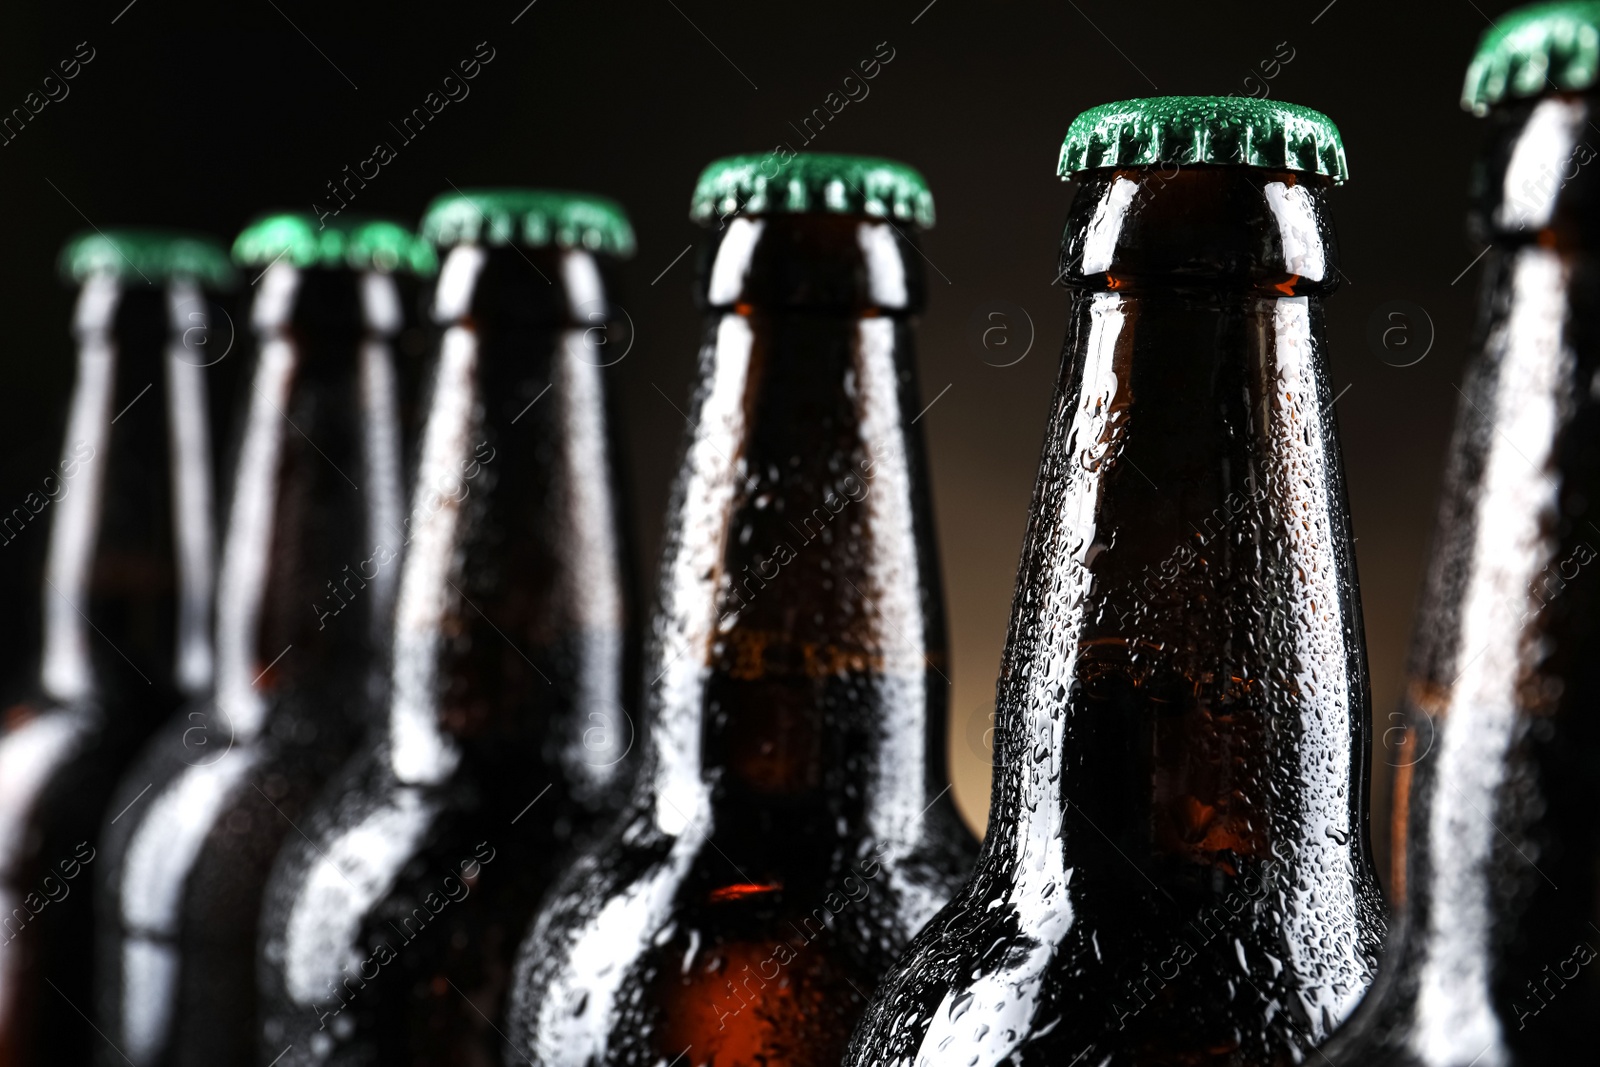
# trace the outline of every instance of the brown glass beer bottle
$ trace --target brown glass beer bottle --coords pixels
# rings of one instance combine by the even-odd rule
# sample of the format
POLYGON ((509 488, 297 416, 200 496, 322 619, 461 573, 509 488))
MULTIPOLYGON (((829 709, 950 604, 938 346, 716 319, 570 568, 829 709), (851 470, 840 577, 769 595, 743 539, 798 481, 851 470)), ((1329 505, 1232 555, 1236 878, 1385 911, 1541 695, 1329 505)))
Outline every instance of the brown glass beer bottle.
POLYGON ((309 213, 262 218, 239 235, 233 254, 254 276, 251 318, 255 349, 217 579, 215 692, 159 728, 118 784, 97 865, 95 1015, 103 1039, 96 1062, 127 1065, 244 1065, 255 1052, 255 936, 263 886, 271 861, 314 792, 358 738, 380 680, 377 651, 391 610, 397 566, 373 565, 374 545, 394 544, 401 515, 401 457, 390 340, 402 326, 404 301, 395 274, 431 270, 433 254, 416 237, 392 223, 341 221, 322 228, 309 213))
POLYGON ((61 461, 0 522, 3 541, 49 535, 44 579, 42 660, 34 696, 6 710, 0 742, 0 1066, 86 1062, 99 1039, 81 1013, 90 1009, 93 871, 104 863, 100 827, 115 778, 156 724, 209 687, 213 664, 209 619, 214 548, 212 455, 206 368, 225 355, 232 333, 225 314, 206 295, 234 283, 226 252, 206 238, 154 231, 116 230, 80 235, 61 254, 62 272, 80 285, 73 326, 79 349, 61 461))
POLYGON ((580 857, 547 899, 521 948, 509 1018, 511 1046, 540 1065, 835 1065, 870 988, 914 932, 944 903, 969 865, 972 845, 949 800, 944 757, 947 694, 943 620, 915 386, 911 320, 924 302, 920 256, 906 231, 931 222, 932 200, 919 174, 899 163, 854 156, 732 157, 709 166, 693 197, 693 217, 715 225, 698 291, 708 314, 685 455, 671 501, 646 673, 648 722, 642 779, 617 828, 580 857))
POLYGON ((1561 3, 1512 12, 1486 33, 1468 72, 1463 104, 1490 119, 1490 138, 1474 183, 1472 230, 1487 247, 1473 362, 1466 377, 1405 696, 1405 734, 1396 802, 1407 807, 1406 902, 1377 984, 1326 1054, 1340 1067, 1512 1067, 1593 1062, 1600 1003, 1600 674, 1600 578, 1594 565, 1600 538, 1600 393, 1600 177, 1593 164, 1600 141, 1591 125, 1600 115, 1593 42, 1600 36, 1600 3, 1561 3))
POLYGON ((258 1062, 288 1067, 317 1064, 476 1065, 519 1062, 505 1046, 502 1007, 518 941, 565 851, 618 809, 626 793, 633 736, 626 686, 635 669, 629 554, 614 473, 617 455, 606 381, 626 352, 610 276, 615 259, 633 252, 633 232, 619 205, 600 197, 530 189, 449 193, 432 203, 422 229, 444 256, 431 309, 439 336, 405 536, 387 703, 365 744, 301 823, 306 835, 289 841, 272 872, 262 922, 259 962, 262 1009, 258 1062))
POLYGON ((1064 357, 1033 503, 997 698, 995 773, 989 829, 974 876, 886 976, 852 1041, 846 1064, 1281 1067, 1302 1062, 1363 995, 1384 928, 1368 850, 1366 821, 1367 679, 1350 529, 1324 362, 1323 301, 1338 279, 1327 194, 1346 174, 1339 132, 1324 115, 1294 105, 1237 98, 1169 97, 1104 104, 1077 117, 1064 141, 1059 172, 1077 181, 1059 266, 1072 299, 1064 357))

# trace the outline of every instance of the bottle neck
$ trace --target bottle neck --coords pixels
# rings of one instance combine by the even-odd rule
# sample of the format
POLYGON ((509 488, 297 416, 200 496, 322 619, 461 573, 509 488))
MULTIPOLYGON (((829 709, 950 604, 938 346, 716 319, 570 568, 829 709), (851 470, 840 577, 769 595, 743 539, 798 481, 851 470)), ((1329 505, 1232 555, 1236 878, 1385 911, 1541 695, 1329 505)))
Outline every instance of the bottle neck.
POLYGON ((944 788, 944 732, 947 695, 944 626, 921 441, 908 413, 916 410, 910 317, 920 296, 913 249, 887 223, 833 216, 737 218, 717 237, 703 295, 710 311, 686 454, 674 493, 648 672, 651 725, 646 792, 658 827, 674 835, 712 816, 723 829, 782 811, 802 820, 826 812, 822 832, 894 843, 919 842, 928 808, 944 788))
POLYGON ((1314 1040, 1360 999, 1382 931, 1365 827, 1366 668, 1344 489, 1325 366, 1321 296, 1336 268, 1315 203, 1296 206, 1298 248, 1285 249, 1284 184, 1248 168, 1211 168, 1151 190, 1149 170, 1084 183, 1063 252, 1073 296, 1067 344, 1035 496, 999 690, 994 793, 983 868, 1008 885, 1023 928, 1057 941, 1076 923, 1096 931, 1105 960, 1142 958, 1126 927, 1184 944, 1224 965, 1236 938, 1253 984, 1238 996, 1269 999, 1291 985, 1314 1040), (1306 270, 1285 270, 1292 254, 1306 270))
POLYGON ((128 694, 150 693, 146 705, 157 715, 175 695, 200 693, 210 684, 213 664, 209 616, 213 576, 212 468, 203 362, 183 343, 191 312, 204 314, 205 300, 195 284, 180 280, 163 289, 126 289, 108 274, 87 278, 79 296, 73 325, 80 349, 62 459, 25 505, 32 512, 53 508, 45 573, 41 685, 47 698, 67 703, 117 700, 128 694))
POLYGON ((615 317, 598 261, 586 251, 458 246, 444 260, 433 315, 443 327, 410 511, 405 520, 408 549, 401 580, 388 730, 391 766, 401 782, 428 784, 446 780, 464 759, 505 770, 480 776, 489 788, 503 782, 540 792, 528 773, 552 775, 557 797, 597 805, 623 779, 634 728, 624 684, 630 645, 631 585, 615 489, 613 429, 606 401, 605 369, 621 356, 608 350, 606 327, 615 317))
POLYGON ((1469 228, 1480 242, 1508 247, 1530 244, 1579 253, 1592 253, 1592 234, 1600 204, 1600 176, 1591 164, 1600 153, 1600 137, 1593 128, 1600 97, 1593 93, 1552 93, 1537 98, 1509 103, 1495 109, 1491 116, 1486 150, 1472 174, 1469 228))
POLYGON ((1600 632, 1600 591, 1590 567, 1600 549, 1588 502, 1600 497, 1596 398, 1600 281, 1588 222, 1597 179, 1572 167, 1574 146, 1591 140, 1588 97, 1551 96, 1500 114, 1480 184, 1479 225, 1493 241, 1484 269, 1479 349, 1463 394, 1410 672, 1404 744, 1390 757, 1400 765, 1395 798, 1407 806, 1404 932, 1392 986, 1377 1010, 1424 1063, 1496 1066, 1553 1059, 1587 1040, 1600 983, 1600 842, 1592 823, 1597 791, 1591 768, 1600 751, 1600 732, 1592 714, 1600 684, 1592 650, 1600 632))
POLYGON ((374 546, 391 539, 401 520, 401 463, 392 339, 402 325, 402 312, 394 279, 382 273, 298 268, 280 261, 263 274, 251 313, 257 351, 235 470, 217 596, 217 702, 237 739, 249 740, 265 729, 274 710, 316 698, 315 717, 331 728, 351 726, 370 694, 371 672, 393 602, 397 567, 372 565, 374 546))

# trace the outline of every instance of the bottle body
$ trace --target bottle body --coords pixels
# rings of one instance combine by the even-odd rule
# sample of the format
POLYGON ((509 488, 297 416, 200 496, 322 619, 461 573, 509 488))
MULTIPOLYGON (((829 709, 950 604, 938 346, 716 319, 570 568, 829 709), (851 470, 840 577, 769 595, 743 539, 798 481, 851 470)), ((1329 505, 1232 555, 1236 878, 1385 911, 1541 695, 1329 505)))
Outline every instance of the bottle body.
POLYGON ((138 1064, 249 1063, 254 1054, 254 949, 262 886, 274 854, 309 800, 359 736, 378 683, 376 637, 393 604, 394 568, 360 571, 374 544, 391 540, 400 512, 400 458, 389 338, 400 326, 400 302, 392 277, 277 263, 262 276, 252 312, 258 343, 228 514, 217 592, 215 690, 160 727, 118 786, 106 824, 97 905, 96 1017, 108 1039, 103 1060, 138 1064))
POLYGON ((624 671, 631 665, 630 584, 613 471, 615 453, 598 328, 611 314, 597 259, 586 251, 469 245, 447 253, 433 310, 442 330, 409 510, 386 713, 364 747, 305 819, 306 837, 284 848, 269 884, 259 955, 263 1008, 259 1057, 291 1064, 499 1062, 505 1054, 499 1019, 513 953, 557 857, 617 808, 626 792, 632 740, 624 671))
POLYGON ((1497 110, 1475 200, 1475 227, 1489 243, 1472 364, 1464 386, 1405 697, 1406 736, 1396 802, 1407 806, 1405 907, 1382 977, 1362 1009, 1329 1050, 1336 1063, 1503 1066, 1579 1060, 1590 1053, 1600 982, 1590 965, 1599 953, 1600 836, 1592 825, 1600 735, 1590 713, 1599 681, 1589 654, 1600 625, 1600 599, 1588 568, 1599 545, 1591 502, 1600 498, 1600 414, 1591 384, 1600 358, 1600 281, 1592 238, 1597 186, 1581 169, 1594 150, 1586 126, 1597 104, 1591 95, 1547 97, 1497 110))
POLYGON ((547 898, 522 945, 509 1020, 511 1042, 538 1064, 651 1064, 683 1054, 689 1063, 835 1063, 867 990, 917 928, 948 898, 972 854, 948 797, 943 768, 945 702, 943 619, 920 439, 908 419, 916 409, 909 318, 922 299, 913 248, 886 223, 845 216, 776 216, 733 220, 712 247, 703 287, 709 314, 686 452, 672 499, 649 655, 645 766, 633 800, 614 831, 580 857, 547 898))
POLYGON ((1073 301, 1068 336, 1029 525, 997 700, 994 804, 976 875, 886 977, 853 1040, 847 1064, 1054 1063, 1267 1065, 1298 1062, 1351 1010, 1369 981, 1383 919, 1365 839, 1366 673, 1348 518, 1323 360, 1322 300, 1336 276, 1323 182, 1307 176, 1231 165, 1170 171, 1149 168, 1092 172, 1080 180, 1061 258, 1073 301))
POLYGON ((177 280, 164 287, 126 286, 108 275, 86 278, 77 305, 78 365, 61 462, 44 485, 52 509, 43 598, 45 627, 38 697, 8 710, 0 747, 0 775, 7 784, 0 805, 0 904, 5 918, 0 959, 0 1063, 87 1062, 96 1039, 76 1012, 90 1005, 93 866, 101 854, 100 827, 116 776, 160 719, 209 684, 212 667, 208 617, 212 576, 212 481, 204 371, 183 345, 184 311, 203 298, 194 283, 177 280))

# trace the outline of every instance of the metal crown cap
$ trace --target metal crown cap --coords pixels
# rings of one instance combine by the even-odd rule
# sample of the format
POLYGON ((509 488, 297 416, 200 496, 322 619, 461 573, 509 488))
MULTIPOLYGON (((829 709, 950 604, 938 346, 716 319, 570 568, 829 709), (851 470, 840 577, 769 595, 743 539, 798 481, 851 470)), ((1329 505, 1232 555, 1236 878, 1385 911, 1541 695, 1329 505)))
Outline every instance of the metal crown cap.
POLYGON ((1058 172, 1063 179, 1095 168, 1201 164, 1240 165, 1323 174, 1342 184, 1349 176, 1341 134, 1335 124, 1320 112, 1290 103, 1244 97, 1170 96, 1126 100, 1099 105, 1075 117, 1060 149, 1058 172))
POLYGON ((127 228, 79 233, 65 245, 58 259, 58 269, 64 279, 78 283, 95 273, 109 273, 124 282, 159 284, 178 278, 190 278, 217 289, 231 288, 237 280, 234 269, 223 246, 208 236, 160 229, 127 228))
POLYGON ((690 218, 700 224, 741 212, 756 215, 819 213, 861 215, 903 222, 926 230, 934 223, 933 198, 922 175, 910 166, 883 158, 840 154, 796 153, 783 160, 771 154, 736 155, 714 161, 701 173, 691 199, 690 218))
POLYGON ((1600 73, 1600 2, 1565 2, 1532 5, 1509 13, 1483 34, 1466 75, 1461 98, 1462 107, 1482 117, 1494 105, 1509 99, 1532 97, 1548 91, 1572 91, 1593 88, 1600 73))
POLYGON ((636 239, 624 209, 613 200, 589 194, 529 189, 459 190, 436 198, 425 213, 421 227, 422 235, 438 247, 478 243, 499 247, 515 242, 528 247, 580 248, 624 258, 632 255, 636 239))
POLYGON ((313 213, 287 212, 262 216, 240 233, 233 246, 233 259, 243 266, 264 267, 283 259, 298 267, 326 267, 387 272, 401 271, 421 275, 433 274, 437 260, 430 245, 407 228, 392 221, 341 217, 320 222, 313 213))

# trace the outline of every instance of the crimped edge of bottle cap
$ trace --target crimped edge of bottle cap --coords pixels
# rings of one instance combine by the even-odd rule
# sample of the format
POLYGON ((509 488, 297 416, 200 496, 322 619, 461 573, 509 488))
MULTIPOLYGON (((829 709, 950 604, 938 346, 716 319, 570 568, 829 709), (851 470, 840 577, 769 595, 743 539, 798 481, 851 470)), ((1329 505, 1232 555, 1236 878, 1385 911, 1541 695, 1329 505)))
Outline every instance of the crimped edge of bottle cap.
POLYGON ((756 215, 824 213, 881 218, 927 230, 935 221, 933 197, 922 174, 909 165, 880 157, 825 153, 796 153, 785 156, 768 153, 736 155, 715 160, 702 171, 691 197, 690 219, 702 225, 740 213, 756 215))
POLYGON ((215 289, 227 289, 236 284, 237 276, 226 250, 221 243, 206 235, 153 228, 117 228, 109 230, 95 230, 77 234, 66 243, 58 259, 58 269, 63 279, 77 283, 94 274, 110 274, 125 282, 160 284, 178 278, 189 278, 215 289))
POLYGON ((1170 96, 1114 101, 1088 109, 1073 119, 1060 150, 1056 171, 1064 180, 1084 171, 1109 167, 1203 164, 1238 165, 1321 174, 1340 184, 1348 180, 1348 167, 1342 136, 1332 120, 1320 112, 1296 104, 1245 97, 1170 96))
POLYGON ((633 255, 636 245, 634 231, 622 206, 609 198, 583 193, 529 189, 477 189, 451 192, 437 197, 426 211, 420 228, 423 236, 439 248, 462 244, 482 244, 494 247, 516 243, 528 247, 580 248, 623 258, 633 255))
POLYGON ((245 267, 264 267, 283 260, 299 268, 328 267, 430 275, 437 269, 437 259, 431 246, 406 227, 391 220, 344 218, 320 221, 314 213, 280 212, 262 216, 245 228, 235 240, 232 251, 234 261, 245 267))

